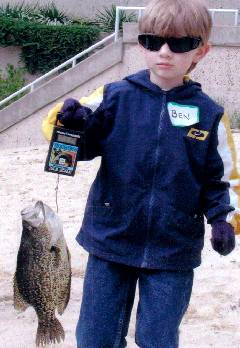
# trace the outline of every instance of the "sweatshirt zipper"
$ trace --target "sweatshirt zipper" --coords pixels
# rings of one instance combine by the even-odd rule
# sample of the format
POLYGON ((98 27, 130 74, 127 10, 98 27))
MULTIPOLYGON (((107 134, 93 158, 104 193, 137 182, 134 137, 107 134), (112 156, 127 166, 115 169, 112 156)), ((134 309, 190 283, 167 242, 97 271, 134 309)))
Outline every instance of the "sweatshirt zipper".
POLYGON ((159 119, 158 131, 157 136, 157 145, 155 153, 155 155, 154 172, 152 181, 150 199, 149 198, 148 213, 147 229, 146 244, 144 250, 143 260, 141 266, 142 267, 147 267, 148 263, 147 259, 148 247, 148 243, 150 234, 150 230, 152 219, 153 208, 154 198, 154 186, 157 170, 157 166, 159 154, 159 147, 160 135, 163 128, 162 121, 164 116, 166 100, 166 91, 163 91, 162 105, 160 114, 159 119))

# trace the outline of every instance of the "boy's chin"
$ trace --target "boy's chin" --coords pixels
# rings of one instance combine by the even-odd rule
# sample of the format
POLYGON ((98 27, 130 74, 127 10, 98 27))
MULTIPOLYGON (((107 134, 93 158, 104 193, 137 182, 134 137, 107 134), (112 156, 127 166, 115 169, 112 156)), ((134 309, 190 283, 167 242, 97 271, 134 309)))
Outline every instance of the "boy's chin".
POLYGON ((185 74, 177 76, 174 74, 162 72, 158 70, 159 71, 152 71, 150 68, 150 81, 162 88, 168 90, 183 84, 185 74))
POLYGON ((174 73, 169 69, 165 68, 167 69, 162 68, 164 69, 159 68, 159 69, 150 70, 150 75, 154 76, 156 78, 167 80, 172 80, 177 79, 178 81, 178 79, 174 73))

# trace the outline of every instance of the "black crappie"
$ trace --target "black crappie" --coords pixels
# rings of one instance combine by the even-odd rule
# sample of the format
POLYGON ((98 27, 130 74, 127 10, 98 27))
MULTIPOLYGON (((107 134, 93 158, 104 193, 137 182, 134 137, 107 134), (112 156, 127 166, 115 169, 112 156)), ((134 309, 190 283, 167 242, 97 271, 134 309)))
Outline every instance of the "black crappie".
POLYGON ((71 279, 71 275, 70 254, 62 230, 62 224, 59 218, 52 209, 39 200, 34 206, 25 208, 21 211, 23 228, 21 240, 17 258, 17 262, 16 271, 14 277, 14 307, 19 310, 24 310, 30 305, 34 308, 38 317, 38 327, 36 337, 36 346, 52 343, 59 342, 65 338, 64 330, 61 324, 55 316, 55 309, 57 309, 59 314, 63 313, 68 303, 70 295, 71 279))

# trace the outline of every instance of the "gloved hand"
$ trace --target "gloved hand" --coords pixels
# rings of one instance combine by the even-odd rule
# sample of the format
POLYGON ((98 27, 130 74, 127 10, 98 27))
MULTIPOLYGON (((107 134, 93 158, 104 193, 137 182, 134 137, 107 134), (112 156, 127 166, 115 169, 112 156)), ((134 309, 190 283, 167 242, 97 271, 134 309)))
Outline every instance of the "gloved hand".
POLYGON ((220 254, 225 256, 229 254, 235 247, 235 235, 234 230, 231 224, 230 224, 225 221, 220 221, 212 224, 212 235, 211 242, 213 249, 219 253, 220 254))
POLYGON ((58 112, 57 118, 64 126, 65 127, 74 130, 83 130, 84 128, 85 121, 87 117, 91 112, 91 109, 90 109, 86 107, 82 106, 78 100, 71 98, 69 98, 65 100, 65 101, 62 108, 59 113, 58 112))

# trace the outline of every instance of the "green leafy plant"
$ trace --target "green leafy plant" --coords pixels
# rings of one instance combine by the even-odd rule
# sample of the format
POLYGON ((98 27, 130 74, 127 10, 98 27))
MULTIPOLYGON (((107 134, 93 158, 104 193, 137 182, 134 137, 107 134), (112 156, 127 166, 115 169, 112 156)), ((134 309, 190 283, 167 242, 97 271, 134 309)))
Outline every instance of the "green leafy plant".
POLYGON ((47 24, 55 25, 60 24, 71 24, 72 22, 71 18, 64 13, 64 12, 59 10, 54 3, 54 2, 51 3, 41 8, 39 8, 39 22, 47 24))
POLYGON ((31 20, 33 17, 34 12, 35 14, 36 9, 36 5, 34 6, 25 5, 24 2, 20 4, 12 4, 12 5, 8 3, 8 4, 0 6, 0 16, 1 16, 18 19, 31 20))
MULTIPOLYGON (((116 6, 112 5, 110 8, 104 7, 104 10, 100 11, 99 9, 96 16, 95 23, 98 24, 102 31, 109 32, 110 32, 114 31, 115 27, 116 11, 116 6)), ((119 10, 119 27, 121 31, 122 29, 123 22, 132 22, 137 21, 136 13, 132 12, 128 14, 123 10, 119 10)))
MULTIPOLYGON (((25 70, 24 68, 16 68, 12 65, 8 64, 6 69, 6 73, 4 75, 0 69, 0 100, 2 100, 6 98, 10 95, 22 88, 24 86, 25 82, 24 76, 25 70)), ((23 96, 25 94, 24 92, 14 98, 6 104, 5 103, 4 107, 9 104, 23 96)))
POLYGON ((84 24, 80 25, 62 25, 58 26, 35 23, 3 17, 0 19, 0 46, 21 46, 22 48, 21 59, 24 63, 28 71, 32 74, 38 72, 44 73, 59 65, 68 59, 87 48, 97 41, 101 30, 96 26, 84 24))
POLYGON ((34 22, 43 23, 50 25, 63 25, 72 24, 73 19, 62 11, 59 10, 53 2, 44 6, 40 7, 38 3, 34 5, 25 5, 23 1, 21 4, 12 4, 14 5, 8 4, 0 7, 0 16, 34 22))

